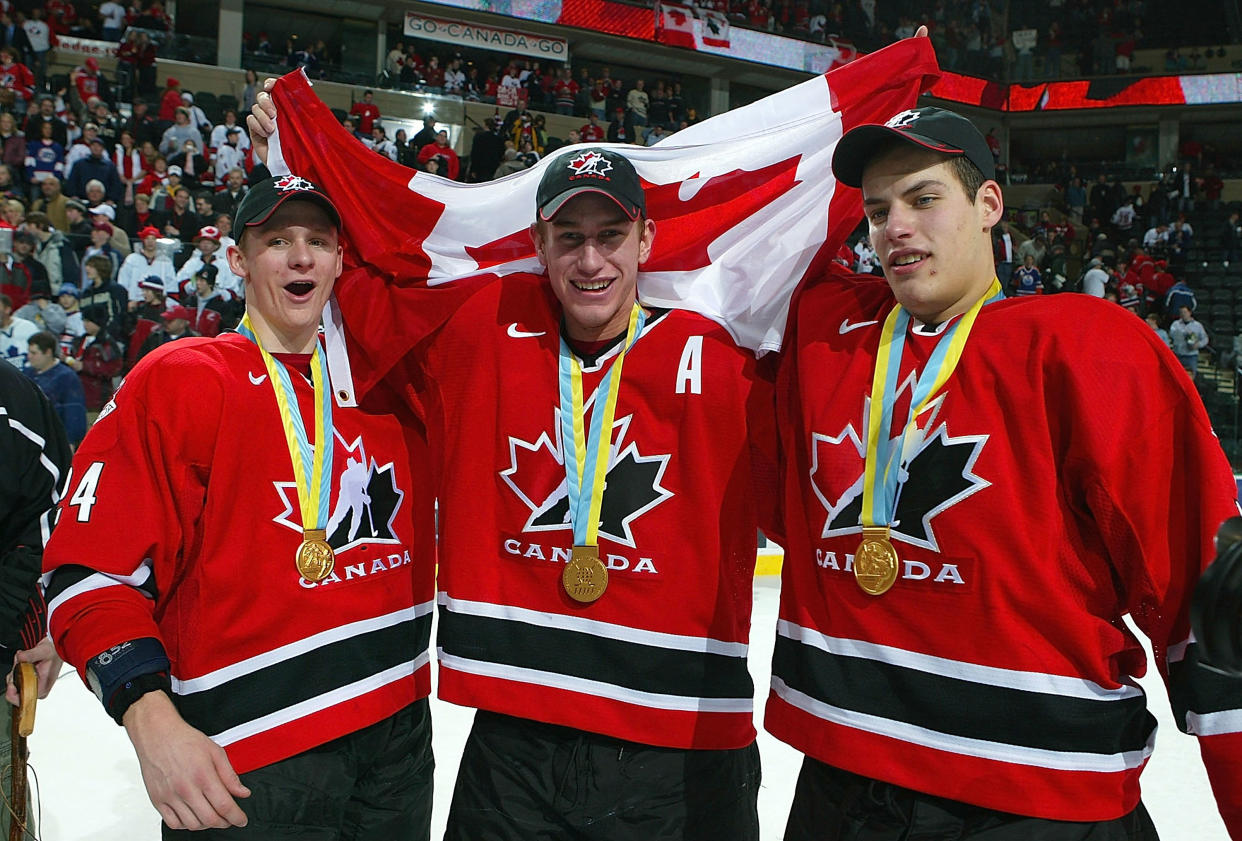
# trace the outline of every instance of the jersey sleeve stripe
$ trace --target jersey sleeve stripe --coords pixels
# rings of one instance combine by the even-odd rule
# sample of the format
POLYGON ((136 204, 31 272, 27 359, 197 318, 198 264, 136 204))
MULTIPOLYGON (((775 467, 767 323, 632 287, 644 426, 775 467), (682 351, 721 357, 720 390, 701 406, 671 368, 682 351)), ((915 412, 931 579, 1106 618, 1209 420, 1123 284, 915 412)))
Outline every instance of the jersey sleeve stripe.
POLYGON ((1202 736, 1212 736, 1236 733, 1242 733, 1242 710, 1235 709, 1203 714, 1193 713, 1187 713, 1186 718, 1187 732, 1193 735, 1202 736))
POLYGON ((54 510, 60 499, 61 471, 46 453, 47 442, 45 438, 34 431, 9 413, 6 407, 0 405, 0 417, 4 418, 11 430, 33 444, 39 455, 39 463, 52 478, 50 495, 47 508, 40 517, 40 532, 41 546, 45 547, 50 536, 54 510))
POLYGON ((112 586, 128 586, 136 589, 149 599, 156 598, 155 582, 149 558, 130 575, 111 575, 76 565, 61 566, 46 576, 49 623, 58 608, 80 595, 112 586))

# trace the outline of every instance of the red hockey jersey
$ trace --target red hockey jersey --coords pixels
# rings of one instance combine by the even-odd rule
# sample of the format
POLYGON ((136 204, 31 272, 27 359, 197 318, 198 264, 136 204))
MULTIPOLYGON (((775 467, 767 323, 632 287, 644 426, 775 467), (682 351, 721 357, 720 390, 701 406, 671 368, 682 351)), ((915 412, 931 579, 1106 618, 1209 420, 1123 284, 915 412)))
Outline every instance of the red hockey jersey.
MULTIPOLYGON (((1242 684, 1201 668, 1189 634, 1188 607, 1193 585, 1212 554, 1212 535, 1221 521, 1237 512, 1233 477, 1195 390, 1176 360, 1145 323, 1116 306, 1079 294, 1001 301, 983 307, 952 379, 928 404, 904 453, 906 479, 896 505, 894 543, 901 561, 896 585, 879 597, 862 592, 851 571, 858 543, 867 410, 881 325, 895 302, 883 279, 833 280, 809 286, 796 304, 778 383, 778 419, 787 471, 784 496, 787 545, 772 683, 764 724, 774 735, 825 763, 917 790, 1012 813, 1075 821, 1115 819, 1136 807, 1140 774, 1153 748, 1155 723, 1134 678, 1146 670, 1143 651, 1122 620, 1127 613, 1151 639, 1182 728, 1197 734, 1222 812, 1235 837, 1242 827, 1242 684), (1119 440, 1117 428, 1139 433, 1119 440)), ((902 363, 894 418, 906 419, 915 366, 921 370, 939 336, 923 336, 912 326, 902 363)))
MULTIPOLYGON (((174 702, 185 719, 224 747, 238 773, 266 765, 377 722, 429 692, 428 648, 433 601, 434 527, 425 440, 418 423, 392 394, 377 388, 359 408, 334 407, 333 484, 327 538, 336 551, 335 571, 319 584, 302 580, 293 564, 302 529, 294 476, 273 391, 257 347, 237 334, 179 341, 151 353, 134 369, 79 448, 57 529, 45 555, 51 633, 59 652, 82 671, 87 660, 124 641, 153 636, 163 642, 172 664, 174 702)), ((305 376, 291 376, 307 430, 314 430, 312 392, 305 376)))
MULTIPOLYGON (((560 583, 572 543, 557 390, 561 310, 544 276, 512 275, 489 283, 466 302, 418 357, 428 381, 429 433, 440 457, 439 693, 444 700, 653 745, 681 748, 724 749, 742 747, 755 739, 747 650, 760 506, 775 497, 773 455, 751 447, 754 442, 774 443, 771 388, 750 352, 739 349, 721 326, 683 310, 654 314, 626 357, 611 436, 612 451, 601 512, 600 556, 610 570, 607 591, 588 606, 569 599, 560 583)), ((616 355, 616 348, 584 362, 584 394, 589 418, 595 389, 616 355)))

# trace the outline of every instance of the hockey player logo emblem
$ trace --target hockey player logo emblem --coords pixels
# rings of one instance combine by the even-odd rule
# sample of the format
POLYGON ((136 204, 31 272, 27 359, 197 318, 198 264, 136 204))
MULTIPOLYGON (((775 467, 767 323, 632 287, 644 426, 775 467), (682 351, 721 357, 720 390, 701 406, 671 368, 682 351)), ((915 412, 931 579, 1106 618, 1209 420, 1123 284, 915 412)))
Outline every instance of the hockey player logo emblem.
MULTIPOLYGON (((368 455, 361 437, 346 443, 337 432, 337 449, 335 460, 344 466, 335 479, 329 518, 325 531, 328 545, 338 553, 360 543, 400 543, 393 525, 404 498, 404 492, 398 487, 393 463, 380 464, 368 455)), ((300 531, 302 526, 291 519, 296 508, 295 483, 277 483, 276 488, 286 508, 274 519, 278 523, 300 531)))
MULTIPOLYGON (((643 455, 636 441, 626 441, 632 415, 614 421, 611 455, 600 513, 599 536, 636 549, 632 526, 642 515, 675 495, 660 484, 671 455, 643 455)), ((523 528, 524 532, 563 531, 569 537, 571 531, 567 482, 565 474, 563 445, 560 436, 560 414, 558 408, 554 414, 552 431, 543 432, 533 443, 509 436, 510 464, 499 473, 501 478, 531 512, 523 528)))
POLYGON ((290 174, 281 177, 275 181, 273 186, 278 190, 282 192, 309 191, 314 191, 317 189, 313 183, 302 177, 290 174))
POLYGON ((611 180, 607 174, 613 167, 612 163, 596 151, 592 150, 583 153, 568 161, 568 166, 573 172, 571 178, 588 177, 593 177, 605 180, 611 180))

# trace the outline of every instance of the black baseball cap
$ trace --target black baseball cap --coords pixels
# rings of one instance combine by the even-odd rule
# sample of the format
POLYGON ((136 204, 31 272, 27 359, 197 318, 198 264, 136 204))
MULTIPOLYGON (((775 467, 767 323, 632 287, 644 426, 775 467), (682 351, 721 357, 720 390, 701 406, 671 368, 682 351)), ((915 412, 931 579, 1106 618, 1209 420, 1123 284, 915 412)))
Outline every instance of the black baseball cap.
POLYGON ((864 168, 885 139, 895 137, 916 146, 951 155, 963 155, 980 170, 986 179, 994 180, 996 176, 994 159, 984 137, 968 119, 950 111, 935 107, 926 107, 901 112, 883 124, 869 124, 856 127, 845 134, 839 142, 833 155, 832 168, 837 180, 849 186, 860 187, 864 168))
POLYGON ((317 203, 327 212, 338 229, 341 225, 340 214, 328 196, 316 185, 307 179, 296 175, 290 174, 268 178, 253 185, 242 200, 234 215, 233 228, 240 233, 247 227, 264 224, 281 205, 291 199, 309 200, 317 203))
POLYGON ((587 148, 576 153, 556 158, 545 170, 537 191, 537 213, 543 221, 551 220, 568 201, 578 195, 590 192, 606 195, 619 205, 628 218, 635 219, 645 212, 645 199, 640 180, 631 162, 621 154, 605 148, 587 148))

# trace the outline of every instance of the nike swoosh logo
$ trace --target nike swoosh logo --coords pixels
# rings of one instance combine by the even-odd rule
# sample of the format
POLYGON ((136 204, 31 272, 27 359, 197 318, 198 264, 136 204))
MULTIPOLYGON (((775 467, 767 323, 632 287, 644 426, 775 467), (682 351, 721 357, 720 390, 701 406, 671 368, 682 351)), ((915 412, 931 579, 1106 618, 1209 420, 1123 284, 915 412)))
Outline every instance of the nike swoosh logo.
POLYGON ((266 374, 261 375, 257 377, 252 373, 248 372, 248 376, 251 383, 257 386, 262 384, 266 380, 267 376, 266 374))
POLYGON ((507 329, 508 336, 515 338, 521 338, 536 337, 545 335, 547 331, 537 332, 528 332, 519 330, 516 322, 510 324, 507 329))
POLYGON ((842 321, 838 332, 843 335, 854 330, 867 326, 877 324, 878 320, 858 322, 851 324, 850 325, 848 317, 842 321))

